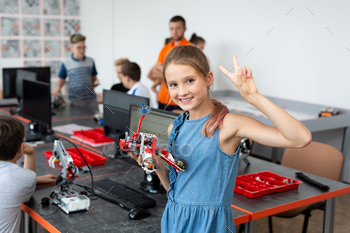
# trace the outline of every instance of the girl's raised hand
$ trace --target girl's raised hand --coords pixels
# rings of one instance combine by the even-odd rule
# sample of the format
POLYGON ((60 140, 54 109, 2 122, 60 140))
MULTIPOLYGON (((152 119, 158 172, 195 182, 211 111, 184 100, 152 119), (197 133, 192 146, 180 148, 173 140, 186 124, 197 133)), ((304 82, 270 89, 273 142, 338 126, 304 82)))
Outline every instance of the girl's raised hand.
POLYGON ((255 83, 253 78, 251 69, 246 70, 248 69, 244 66, 243 67, 239 67, 236 55, 233 55, 233 64, 235 71, 236 72, 232 73, 225 69, 223 66, 219 65, 219 69, 234 83, 242 97, 246 99, 253 95, 258 93, 255 83))

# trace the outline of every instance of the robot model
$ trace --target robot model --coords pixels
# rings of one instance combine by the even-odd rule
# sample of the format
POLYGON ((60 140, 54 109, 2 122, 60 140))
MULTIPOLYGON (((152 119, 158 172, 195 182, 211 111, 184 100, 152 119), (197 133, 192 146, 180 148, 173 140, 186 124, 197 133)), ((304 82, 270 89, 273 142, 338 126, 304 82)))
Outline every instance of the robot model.
POLYGON ((142 105, 137 111, 139 115, 141 115, 138 126, 137 133, 133 132, 131 140, 127 133, 126 134, 125 139, 120 139, 119 144, 120 149, 124 152, 127 152, 139 154, 142 156, 142 167, 144 171, 148 174, 154 172, 157 168, 157 163, 153 156, 157 155, 161 157, 160 158, 174 168, 178 172, 184 171, 185 167, 184 161, 180 159, 174 159, 172 155, 165 150, 161 148, 156 136, 152 134, 144 133, 140 132, 141 125, 144 118, 151 110, 150 106, 145 106, 142 102, 142 105))
POLYGON ((60 182, 57 185, 57 190, 52 191, 50 196, 53 200, 53 202, 59 206, 68 216, 71 211, 72 212, 83 210, 89 211, 90 203, 90 199, 84 195, 80 195, 79 193, 74 190, 70 188, 75 178, 79 175, 79 171, 78 167, 74 166, 73 159, 65 149, 62 142, 58 140, 54 140, 54 147, 52 155, 48 162, 50 167, 55 168, 55 162, 58 161, 63 168, 61 172, 60 182))
POLYGON ((239 158, 240 162, 242 159, 246 164, 248 167, 250 164, 250 162, 247 157, 250 155, 251 150, 251 146, 250 142, 248 138, 243 138, 240 142, 240 149, 239 158))

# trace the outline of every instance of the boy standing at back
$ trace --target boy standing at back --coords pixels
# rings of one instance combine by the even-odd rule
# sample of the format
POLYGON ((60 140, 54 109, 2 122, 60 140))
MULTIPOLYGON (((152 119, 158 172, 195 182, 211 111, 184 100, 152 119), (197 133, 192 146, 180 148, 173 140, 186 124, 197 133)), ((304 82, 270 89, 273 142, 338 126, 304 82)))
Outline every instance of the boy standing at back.
POLYGON ((65 82, 67 75, 69 78, 68 84, 69 90, 69 98, 72 106, 77 106, 87 108, 94 111, 98 111, 98 105, 97 98, 93 90, 99 84, 99 80, 97 78, 97 73, 95 65, 93 59, 85 56, 85 52, 86 48, 85 41, 86 38, 80 34, 75 34, 70 37, 72 54, 70 58, 66 59, 62 64, 58 75, 59 79, 57 85, 52 94, 54 98, 60 91, 65 82))

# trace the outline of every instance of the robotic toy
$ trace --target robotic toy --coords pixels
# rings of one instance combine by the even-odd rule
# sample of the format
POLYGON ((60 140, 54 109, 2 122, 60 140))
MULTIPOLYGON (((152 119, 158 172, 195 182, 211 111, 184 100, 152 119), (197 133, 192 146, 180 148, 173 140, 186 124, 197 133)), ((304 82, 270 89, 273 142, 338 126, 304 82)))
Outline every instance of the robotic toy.
POLYGON ((79 169, 74 165, 72 157, 69 154, 65 149, 61 141, 55 139, 54 143, 54 147, 52 155, 48 162, 50 167, 55 168, 55 161, 60 162, 60 164, 63 168, 61 172, 61 176, 59 177, 57 186, 57 190, 53 190, 50 196, 53 200, 54 203, 58 205, 68 216, 70 212, 85 210, 89 211, 90 203, 90 199, 84 195, 80 195, 79 193, 74 190, 70 188, 74 180, 79 174, 79 169))
MULTIPOLYGON (((142 102, 142 105, 137 111, 139 115, 141 115, 138 126, 137 133, 133 132, 131 140, 127 133, 126 134, 125 139, 120 139, 119 144, 120 149, 124 152, 136 153, 142 155, 142 160, 143 162, 141 166, 146 173, 149 174, 153 172, 157 169, 157 163, 153 156, 157 155, 161 157, 160 158, 171 166, 176 169, 177 172, 181 172, 185 170, 185 164, 184 160, 180 159, 174 159, 172 155, 165 150, 161 148, 156 136, 152 134, 144 133, 140 132, 141 125, 144 118, 151 110, 150 106, 145 106, 142 102)), ((251 164, 247 158, 249 156, 251 147, 248 138, 243 138, 240 143, 240 152, 239 159, 244 161, 248 167, 251 164)))
POLYGON ((137 111, 139 115, 141 115, 138 126, 137 133, 133 133, 131 138, 126 134, 125 139, 120 139, 119 144, 120 149, 124 152, 140 154, 143 162, 141 166, 146 173, 149 174, 157 170, 157 163, 153 156, 157 155, 164 161, 174 168, 177 172, 181 172, 185 170, 185 162, 181 159, 174 159, 172 155, 162 148, 155 135, 147 133, 140 133, 141 124, 145 116, 149 114, 151 110, 150 106, 145 106, 142 102, 142 105, 137 111))

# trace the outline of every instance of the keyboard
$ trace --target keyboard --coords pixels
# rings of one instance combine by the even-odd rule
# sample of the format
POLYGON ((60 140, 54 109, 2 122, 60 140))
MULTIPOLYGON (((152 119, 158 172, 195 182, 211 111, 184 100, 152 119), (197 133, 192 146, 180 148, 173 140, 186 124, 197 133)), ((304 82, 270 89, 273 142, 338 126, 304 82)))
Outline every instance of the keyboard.
POLYGON ((95 195, 101 198, 116 204, 127 210, 130 210, 134 208, 143 208, 145 209, 157 206, 156 205, 156 201, 148 196, 126 186, 113 181, 108 179, 98 181, 94 182, 94 189, 95 195))

